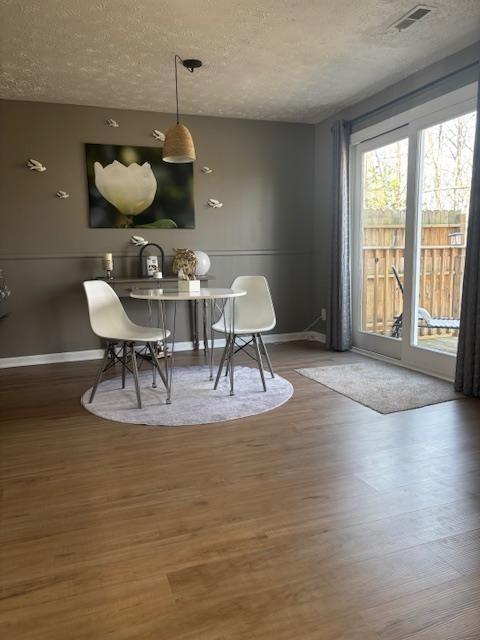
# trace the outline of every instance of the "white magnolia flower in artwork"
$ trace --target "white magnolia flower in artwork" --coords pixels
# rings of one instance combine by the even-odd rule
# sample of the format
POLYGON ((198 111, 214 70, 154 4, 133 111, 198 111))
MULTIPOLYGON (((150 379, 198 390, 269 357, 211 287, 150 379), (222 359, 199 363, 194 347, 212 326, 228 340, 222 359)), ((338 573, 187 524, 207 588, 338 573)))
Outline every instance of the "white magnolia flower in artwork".
POLYGON ((152 136, 157 140, 161 142, 165 142, 166 137, 164 133, 162 131, 155 129, 153 129, 152 132, 152 136))
POLYGON ((26 165, 30 170, 38 172, 42 172, 46 171, 46 167, 40 162, 36 160, 32 159, 29 159, 26 164, 26 165))
POLYGON ((109 119, 107 119, 106 122, 107 126, 114 128, 118 128, 120 126, 118 122, 115 120, 111 118, 109 119))
POLYGON ((209 199, 207 202, 208 206, 209 206, 212 208, 219 208, 223 207, 223 203, 213 198, 209 198, 209 199))
POLYGON ((122 214, 126 216, 134 216, 139 214, 152 204, 157 190, 157 183, 149 162, 142 165, 135 163, 126 166, 116 160, 111 164, 104 167, 98 162, 94 162, 95 183, 102 196, 115 207, 122 214))
POLYGON ((203 174, 209 174, 213 172, 213 171, 214 170, 207 166, 203 166, 201 170, 203 174))
POLYGON ((62 190, 60 190, 56 192, 56 194, 57 198, 62 199, 66 199, 70 197, 68 193, 62 190))

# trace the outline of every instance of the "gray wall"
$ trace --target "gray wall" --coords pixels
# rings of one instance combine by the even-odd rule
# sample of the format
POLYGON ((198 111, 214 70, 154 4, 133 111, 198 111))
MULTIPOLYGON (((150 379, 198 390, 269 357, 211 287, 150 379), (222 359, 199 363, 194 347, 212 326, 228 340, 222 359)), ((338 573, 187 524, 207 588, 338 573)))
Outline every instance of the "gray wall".
MULTIPOLYGON (((149 231, 143 234, 150 240, 160 243, 170 255, 176 246, 207 250, 211 257, 216 286, 227 285, 237 273, 263 273, 269 278, 278 315, 277 332, 301 331, 327 307, 331 238, 332 179, 330 126, 336 118, 353 119, 480 59, 480 43, 433 65, 316 125, 305 125, 189 116, 184 119, 195 139, 198 158, 194 168, 195 178, 196 229, 149 231), (224 201, 224 209, 212 210, 204 204, 210 196, 224 201), (206 175, 199 172, 204 163, 214 168, 214 174, 206 175)), ((101 273, 101 255, 108 250, 114 253, 117 275, 134 275, 136 249, 128 244, 131 230, 89 229, 83 143, 89 142, 155 146, 151 131, 154 127, 165 131, 174 118, 166 114, 27 102, 0 101, 0 262, 13 292, 7 307, 12 314, 0 323, 0 357, 79 350, 98 347, 98 342, 90 331, 80 282, 101 273), (25 161, 31 156, 47 164, 47 173, 35 174, 25 169, 25 161), (109 116, 119 120, 120 128, 112 129, 103 124, 109 116), (72 194, 68 200, 58 200, 54 194, 60 188, 72 194)), ((472 80, 475 72, 471 69, 415 97, 368 118, 358 126, 364 126, 472 80)), ((128 302, 128 311, 138 322, 146 319, 142 302, 128 302)), ((187 339, 186 318, 180 321, 180 339, 187 339)), ((314 328, 324 332, 324 323, 319 322, 314 328)))
MULTIPOLYGON (((165 131, 173 120, 172 115, 30 102, 0 101, 0 168, 1 182, 0 205, 0 262, 13 293, 7 305, 10 316, 0 322, 0 357, 27 355, 96 348, 99 342, 90 332, 81 281, 101 274, 101 255, 108 250, 114 253, 117 275, 134 275, 136 263, 131 259, 138 251, 128 243, 132 231, 117 229, 89 229, 83 143, 88 142, 155 146, 151 131, 154 127, 165 131), (47 171, 39 174, 26 170, 25 163, 31 156, 47 165, 47 171), (106 127, 105 119, 114 117, 121 125, 116 129, 106 127), (54 193, 60 189, 70 192, 70 199, 58 200, 54 193)), ((314 144, 314 126, 306 125, 200 117, 184 117, 196 143, 195 184, 196 228, 192 230, 145 230, 142 234, 152 241, 160 243, 169 255, 176 246, 203 249, 211 255, 215 286, 228 285, 236 274, 265 274, 270 281, 278 318, 276 332, 301 331, 312 319, 312 287, 308 277, 312 267, 314 144), (225 202, 223 209, 213 210, 204 204, 210 196, 225 202), (199 169, 205 164, 214 168, 214 173, 205 176, 199 169)), ((139 321, 145 319, 143 302, 129 301, 129 312, 139 321)), ((180 339, 187 339, 185 318, 181 323, 180 339)))
MULTIPOLYGON (((327 308, 331 241, 332 183, 332 149, 331 126, 336 119, 343 119, 353 121, 358 120, 353 130, 358 130, 434 98, 444 93, 478 80, 478 66, 450 76, 454 72, 480 60, 480 42, 414 74, 407 78, 317 124, 315 128, 315 204, 314 227, 314 271, 317 275, 314 300, 313 315, 318 318, 322 308, 327 308), (399 98, 449 75, 443 83, 435 85, 411 98, 405 99, 399 98), (392 102, 397 100, 396 104, 360 120, 360 116, 392 102)), ((319 322, 315 327, 318 331, 325 332, 325 322, 319 322)))

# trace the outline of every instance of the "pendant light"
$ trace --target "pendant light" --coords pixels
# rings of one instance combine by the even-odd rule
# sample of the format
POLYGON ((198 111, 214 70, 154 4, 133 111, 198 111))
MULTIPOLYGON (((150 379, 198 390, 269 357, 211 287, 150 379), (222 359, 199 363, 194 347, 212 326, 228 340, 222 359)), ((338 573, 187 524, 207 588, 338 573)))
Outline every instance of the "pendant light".
POLYGON ((189 163, 195 161, 196 157, 195 153, 195 149, 192 137, 187 127, 179 122, 178 76, 177 69, 177 60, 179 60, 186 69, 191 72, 202 66, 202 61, 194 59, 183 60, 176 54, 174 58, 175 66, 176 109, 176 124, 167 131, 165 141, 163 147, 163 161, 171 163, 189 163))

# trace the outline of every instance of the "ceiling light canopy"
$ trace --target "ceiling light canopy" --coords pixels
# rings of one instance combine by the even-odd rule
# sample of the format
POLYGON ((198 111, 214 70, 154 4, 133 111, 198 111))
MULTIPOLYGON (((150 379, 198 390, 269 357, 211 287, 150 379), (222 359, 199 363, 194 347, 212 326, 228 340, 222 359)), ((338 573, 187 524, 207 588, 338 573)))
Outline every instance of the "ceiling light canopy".
POLYGON ((169 128, 167 132, 163 148, 163 161, 171 163, 187 163, 195 161, 196 158, 195 149, 192 137, 187 127, 179 122, 178 74, 177 65, 177 61, 181 62, 183 66, 191 72, 202 66, 202 61, 194 59, 183 60, 176 54, 174 58, 175 70, 176 108, 176 124, 169 128))

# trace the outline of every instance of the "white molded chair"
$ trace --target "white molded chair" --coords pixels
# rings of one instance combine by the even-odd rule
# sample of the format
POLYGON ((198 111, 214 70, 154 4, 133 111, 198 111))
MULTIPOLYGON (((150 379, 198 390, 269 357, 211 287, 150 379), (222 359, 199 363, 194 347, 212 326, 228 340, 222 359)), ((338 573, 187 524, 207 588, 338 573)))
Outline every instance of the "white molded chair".
POLYGON ((246 348, 253 343, 254 349, 253 354, 248 351, 245 352, 257 361, 264 392, 267 390, 262 362, 261 350, 265 356, 271 376, 274 379, 274 374, 270 358, 261 334, 274 328, 276 324, 275 312, 267 279, 263 276, 238 276, 231 285, 231 289, 246 290, 248 294, 235 299, 234 323, 232 320, 232 304, 227 302, 220 318, 213 326, 214 330, 227 335, 226 343, 218 371, 214 388, 217 388, 221 373, 225 363, 227 376, 232 356, 237 352, 246 348), (237 346, 237 340, 241 340, 241 344, 237 346), (250 341, 245 339, 250 336, 250 341))
POLYGON ((118 361, 122 366, 122 388, 125 388, 125 373, 127 368, 133 374, 137 398, 138 408, 142 407, 138 375, 138 369, 135 350, 135 345, 139 343, 146 346, 151 356, 154 369, 158 370, 160 376, 165 384, 165 373, 161 370, 155 350, 156 342, 164 342, 171 332, 166 331, 166 336, 161 329, 141 326, 133 323, 128 317, 117 295, 109 284, 102 280, 91 280, 83 283, 87 298, 90 321, 93 333, 107 341, 103 359, 100 367, 89 399, 90 404, 93 400, 99 383, 104 372, 118 361), (122 356, 118 355, 115 348, 120 343, 122 347, 122 356), (130 351, 131 370, 127 364, 127 349, 130 351))

